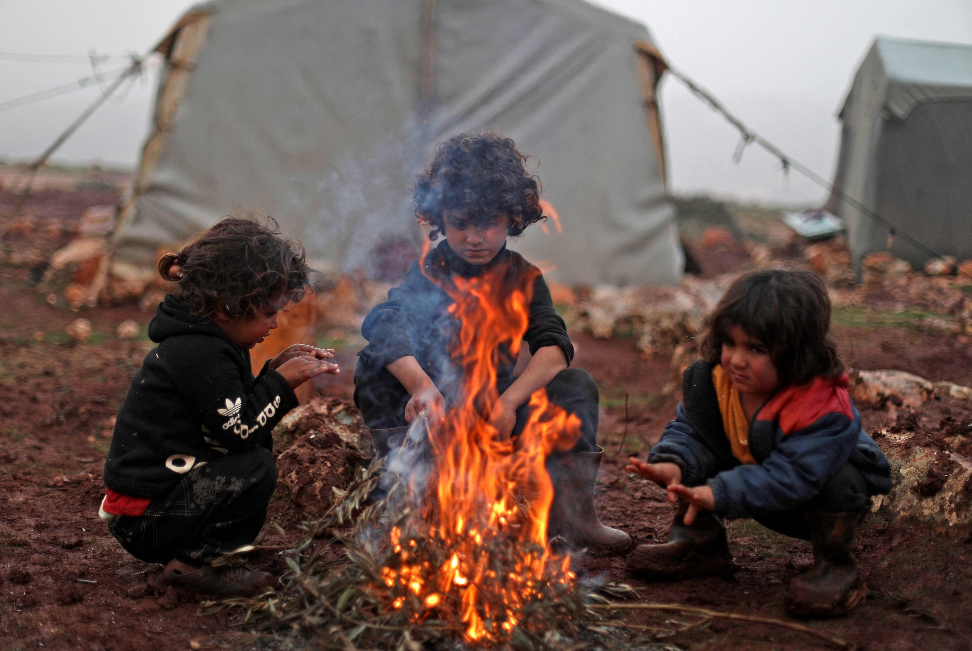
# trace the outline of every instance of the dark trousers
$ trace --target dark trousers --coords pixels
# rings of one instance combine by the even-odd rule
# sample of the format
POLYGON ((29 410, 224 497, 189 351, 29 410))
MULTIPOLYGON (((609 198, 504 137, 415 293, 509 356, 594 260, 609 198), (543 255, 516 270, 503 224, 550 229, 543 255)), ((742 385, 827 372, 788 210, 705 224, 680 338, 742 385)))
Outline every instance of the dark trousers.
MULTIPOLYGON (((581 425, 581 435, 573 450, 590 452, 597 449, 596 440, 598 425, 599 393, 596 383, 585 370, 569 368, 558 373, 546 388, 549 400, 579 418, 581 425)), ((367 383, 356 380, 354 398, 366 424, 372 429, 387 429, 406 425, 404 411, 410 396, 402 385, 389 372, 379 373, 377 379, 367 383)), ((528 402, 517 409, 513 437, 520 435, 529 418, 530 412, 528 402)), ((517 377, 497 378, 496 384, 497 390, 501 394, 512 385, 517 377)))
POLYGON ((806 511, 819 511, 832 513, 864 511, 873 505, 863 475, 851 464, 845 463, 837 473, 827 480, 819 494, 798 508, 787 511, 760 514, 754 517, 756 521, 781 534, 806 540, 810 540, 810 531, 804 515, 806 511))
POLYGON ((272 453, 263 447, 241 454, 227 455, 186 473, 169 494, 153 499, 143 516, 120 516, 109 524, 109 531, 129 553, 143 561, 165 564, 173 558, 192 565, 211 562, 218 556, 253 542, 265 523, 268 505, 276 485, 276 465, 272 453))

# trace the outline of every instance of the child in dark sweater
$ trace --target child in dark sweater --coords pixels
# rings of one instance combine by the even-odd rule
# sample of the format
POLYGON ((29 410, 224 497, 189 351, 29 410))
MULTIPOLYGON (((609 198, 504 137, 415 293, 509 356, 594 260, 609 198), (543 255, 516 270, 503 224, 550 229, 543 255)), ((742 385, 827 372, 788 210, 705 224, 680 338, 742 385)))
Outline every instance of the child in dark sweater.
POLYGON ((497 291, 488 299, 497 305, 514 296, 526 297, 529 317, 522 337, 530 352, 529 362, 517 373, 517 358, 507 343, 488 353, 495 356, 495 386, 490 393, 499 397, 484 406, 483 417, 503 442, 518 437, 528 419, 530 395, 545 388, 550 401, 579 418, 581 434, 572 452, 547 457, 547 468, 555 489, 548 530, 576 546, 602 555, 628 552, 631 540, 627 534, 601 525, 593 506, 593 489, 602 450, 597 446, 598 394, 595 382, 584 370, 568 368, 574 353, 564 322, 555 310, 549 290, 538 268, 507 248, 507 237, 519 235, 531 224, 543 219, 537 179, 524 168, 526 158, 509 138, 488 134, 460 134, 439 145, 429 169, 419 175, 414 191, 415 213, 421 223, 431 227, 430 241, 443 234, 446 239, 409 267, 400 285, 389 291, 388 301, 377 306, 367 315, 361 330, 369 345, 360 352, 356 370, 354 399, 372 433, 379 452, 394 446, 393 433, 425 412, 433 421, 461 397, 467 377, 457 360, 459 324, 454 315, 455 300, 449 295, 472 279, 486 276, 497 279, 497 291))
POLYGON ((107 490, 99 513, 113 535, 130 554, 144 561, 165 564, 164 572, 152 580, 158 587, 175 586, 221 596, 240 595, 271 584, 270 574, 240 568, 217 570, 209 565, 216 557, 253 542, 261 530, 277 479, 270 432, 283 416, 298 404, 294 389, 319 374, 339 372, 330 360, 334 352, 296 343, 266 364, 256 379, 251 373, 249 350, 277 327, 277 313, 291 302, 300 301, 308 285, 308 270, 300 244, 281 238, 275 228, 250 217, 221 220, 178 254, 166 254, 158 264, 161 277, 177 283, 174 293, 166 295, 149 327, 149 337, 159 345, 145 357, 118 415, 104 473, 107 490))
POLYGON ((786 595, 787 610, 798 616, 842 615, 858 604, 866 592, 852 550, 858 528, 872 504, 871 495, 890 491, 890 466, 880 449, 862 428, 861 419, 848 394, 846 376, 829 335, 831 305, 824 284, 813 273, 770 270, 744 275, 731 286, 714 311, 701 345, 702 360, 687 368, 683 378, 683 398, 676 415, 650 453, 647 463, 633 458, 627 468, 667 488, 670 500, 679 505, 667 544, 638 546, 627 558, 628 571, 647 579, 674 579, 729 572, 731 559, 721 518, 751 518, 782 534, 812 541, 815 566, 791 582, 786 595))

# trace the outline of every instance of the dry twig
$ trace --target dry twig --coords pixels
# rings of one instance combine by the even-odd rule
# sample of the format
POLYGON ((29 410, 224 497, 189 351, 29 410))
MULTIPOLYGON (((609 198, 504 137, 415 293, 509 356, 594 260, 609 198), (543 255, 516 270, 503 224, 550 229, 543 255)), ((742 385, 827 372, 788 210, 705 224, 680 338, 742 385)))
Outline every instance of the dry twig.
MULTIPOLYGON (((723 612, 676 604, 621 604, 593 605, 589 608, 600 610, 631 610, 672 611, 703 616, 703 620, 695 625, 699 625, 709 619, 715 618, 766 624, 798 631, 820 638, 841 649, 850 649, 855 648, 851 644, 806 626, 771 618, 723 612)), ((621 622, 617 622, 616 626, 626 626, 621 622)))

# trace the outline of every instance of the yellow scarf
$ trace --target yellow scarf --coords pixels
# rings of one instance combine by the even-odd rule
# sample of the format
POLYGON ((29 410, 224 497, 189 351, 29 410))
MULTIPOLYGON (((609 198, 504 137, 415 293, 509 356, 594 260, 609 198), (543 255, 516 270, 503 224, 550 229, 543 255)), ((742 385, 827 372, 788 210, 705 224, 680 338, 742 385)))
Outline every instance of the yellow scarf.
POLYGON ((744 464, 757 464, 749 450, 748 439, 749 422, 744 412, 738 392, 735 391, 731 381, 721 365, 716 365, 712 371, 712 378, 716 393, 726 435, 730 443, 733 455, 737 460, 744 464))

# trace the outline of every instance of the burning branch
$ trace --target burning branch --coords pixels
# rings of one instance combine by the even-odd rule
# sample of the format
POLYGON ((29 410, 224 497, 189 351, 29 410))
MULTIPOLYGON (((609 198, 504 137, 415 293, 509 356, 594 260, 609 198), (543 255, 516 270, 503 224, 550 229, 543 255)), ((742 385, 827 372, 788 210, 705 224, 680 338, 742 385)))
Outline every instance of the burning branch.
POLYGON ((576 625, 585 620, 583 598, 571 581, 538 581, 525 593, 511 594, 518 583, 511 568, 528 566, 547 552, 532 546, 518 547, 500 535, 483 539, 479 557, 464 557, 453 550, 437 532, 418 530, 424 514, 407 507, 392 521, 387 521, 386 505, 400 501, 408 486, 397 480, 384 501, 360 509, 378 483, 377 466, 372 465, 319 521, 302 525, 305 536, 287 562, 290 571, 283 577, 281 591, 252 598, 205 603, 206 613, 226 608, 243 612, 245 622, 254 622, 261 631, 286 631, 313 639, 318 646, 328 649, 371 648, 410 649, 429 642, 463 639, 484 642, 488 636, 514 648, 550 648, 544 641, 554 621, 563 635, 577 636, 576 625), (375 532, 390 529, 390 549, 381 543, 375 532), (479 638, 471 639, 468 628, 476 622, 479 638), (356 515, 353 528, 341 528, 356 515), (463 592, 452 591, 450 586, 465 587, 463 592))

